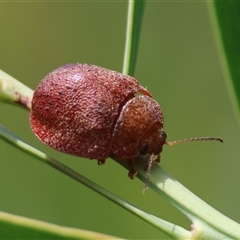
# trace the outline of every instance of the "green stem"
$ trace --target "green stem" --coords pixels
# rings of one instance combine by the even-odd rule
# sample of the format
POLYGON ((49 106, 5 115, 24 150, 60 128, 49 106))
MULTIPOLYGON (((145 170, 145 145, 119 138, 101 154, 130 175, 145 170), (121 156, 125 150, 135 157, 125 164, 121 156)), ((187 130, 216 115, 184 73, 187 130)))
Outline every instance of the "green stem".
MULTIPOLYGON (((151 176, 150 180, 149 187, 169 201, 180 210, 188 217, 192 220, 195 231, 196 232, 192 234, 201 235, 206 235, 210 236, 215 239, 221 239, 223 236, 234 239, 240 239, 240 225, 224 215, 209 205, 186 188, 169 174, 162 169, 158 163, 154 163, 151 172, 151 176)), ((144 182, 145 180, 146 172, 144 171, 144 167, 146 163, 143 159, 138 158, 137 169, 138 173, 138 177, 144 182)))
POLYGON ((20 216, 15 215, 3 212, 0 212, 0 239, 51 239, 74 240, 90 240, 94 239, 115 240, 122 240, 116 237, 103 234, 95 232, 78 229, 75 228, 65 227, 53 224, 20 216))
POLYGON ((33 90, 29 88, 17 80, 0 69, 0 101, 11 104, 16 105, 29 109, 31 108, 31 103, 33 94, 33 90))
POLYGON ((125 45, 124 56, 123 65, 123 69, 122 71, 124 74, 133 76, 135 68, 137 57, 140 35, 144 9, 145 4, 145 0, 139 1, 133 0, 129 0, 128 3, 128 10, 126 36, 125 45))

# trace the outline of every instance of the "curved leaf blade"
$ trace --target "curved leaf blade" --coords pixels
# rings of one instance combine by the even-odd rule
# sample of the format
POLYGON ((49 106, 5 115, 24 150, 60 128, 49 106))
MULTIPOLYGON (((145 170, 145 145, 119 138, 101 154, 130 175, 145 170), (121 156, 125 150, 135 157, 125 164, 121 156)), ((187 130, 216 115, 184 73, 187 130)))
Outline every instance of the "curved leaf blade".
POLYGON ((210 13, 213 23, 213 29, 215 32, 216 41, 220 56, 220 60, 222 64, 228 89, 230 94, 231 99, 239 120, 240 120, 240 57, 240 1, 229 1, 231 2, 223 1, 214 1, 209 3, 210 13))
POLYGON ((69 240, 86 239, 84 240, 91 239, 120 239, 115 237, 89 231, 71 228, 59 226, 57 225, 28 218, 7 213, 3 212, 0 212, 0 239, 64 239, 69 240))

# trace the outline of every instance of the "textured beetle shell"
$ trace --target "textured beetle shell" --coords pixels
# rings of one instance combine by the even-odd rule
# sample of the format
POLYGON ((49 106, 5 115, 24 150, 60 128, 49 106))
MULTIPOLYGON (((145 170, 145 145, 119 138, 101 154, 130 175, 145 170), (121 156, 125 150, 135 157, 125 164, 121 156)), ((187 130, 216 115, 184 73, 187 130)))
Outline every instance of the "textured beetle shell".
MULTIPOLYGON (((155 119, 162 127, 163 123, 163 116, 159 105, 151 98, 151 94, 139 84, 135 78, 97 66, 84 64, 68 64, 57 69, 47 75, 40 83, 34 93, 30 118, 31 127, 40 140, 49 146, 57 150, 70 154, 87 158, 103 160, 110 156, 113 148, 123 147, 119 142, 123 140, 116 137, 120 133, 115 129, 120 127, 119 117, 124 111, 128 111, 126 106, 136 99, 143 96, 151 100, 155 109, 153 115, 155 119), (139 92, 144 95, 135 97, 134 94, 139 92), (116 143, 112 144, 113 139, 116 143)), ((137 113, 145 117, 153 110, 150 108, 145 114, 139 107, 137 113)), ((143 134, 141 129, 135 129, 135 133, 143 134)), ((147 103, 147 107, 152 104, 147 103)), ((129 117, 134 117, 133 113, 129 117)), ((136 121, 141 121, 139 117, 136 121)), ((135 140, 134 144, 137 144, 135 140)))

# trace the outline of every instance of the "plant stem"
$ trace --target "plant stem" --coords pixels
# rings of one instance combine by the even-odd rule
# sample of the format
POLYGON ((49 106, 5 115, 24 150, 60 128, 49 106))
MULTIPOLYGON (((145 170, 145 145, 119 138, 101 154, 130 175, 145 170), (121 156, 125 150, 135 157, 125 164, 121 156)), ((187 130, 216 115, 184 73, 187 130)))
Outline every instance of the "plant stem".
POLYGON ((133 76, 134 74, 136 64, 140 35, 144 9, 145 4, 145 0, 138 1, 134 0, 129 0, 128 3, 128 10, 126 36, 125 45, 124 56, 123 65, 123 69, 122 71, 124 74, 133 76))
POLYGON ((29 109, 31 108, 31 103, 33 94, 33 90, 29 88, 17 80, 0 69, 0 101, 11 104, 20 106, 24 108, 29 109))

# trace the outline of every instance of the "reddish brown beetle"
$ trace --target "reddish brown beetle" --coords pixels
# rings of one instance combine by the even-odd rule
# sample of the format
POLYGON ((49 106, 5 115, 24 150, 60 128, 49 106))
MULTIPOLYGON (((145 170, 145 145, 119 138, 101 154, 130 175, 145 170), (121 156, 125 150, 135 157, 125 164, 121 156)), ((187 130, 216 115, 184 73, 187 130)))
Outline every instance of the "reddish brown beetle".
POLYGON ((172 142, 166 142, 166 135, 163 129, 164 120, 162 110, 158 103, 153 99, 151 93, 141 86, 135 78, 107 69, 98 66, 76 63, 78 64, 69 64, 61 67, 48 74, 40 83, 34 93, 30 117, 30 121, 32 129, 39 139, 50 147, 62 152, 91 159, 97 159, 100 164, 104 163, 108 157, 113 156, 127 161, 130 168, 128 176, 132 179, 136 174, 133 158, 140 154, 147 154, 152 161, 155 155, 157 155, 157 161, 161 161, 159 155, 164 144, 171 145, 183 141, 206 140, 214 140, 223 141, 218 138, 199 138, 189 139, 172 142))

